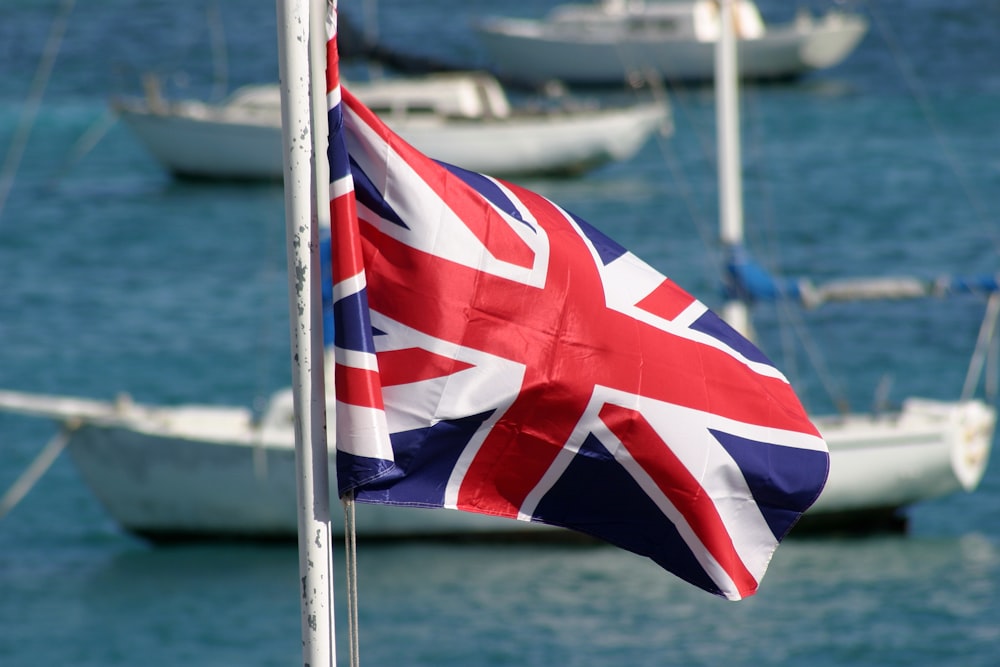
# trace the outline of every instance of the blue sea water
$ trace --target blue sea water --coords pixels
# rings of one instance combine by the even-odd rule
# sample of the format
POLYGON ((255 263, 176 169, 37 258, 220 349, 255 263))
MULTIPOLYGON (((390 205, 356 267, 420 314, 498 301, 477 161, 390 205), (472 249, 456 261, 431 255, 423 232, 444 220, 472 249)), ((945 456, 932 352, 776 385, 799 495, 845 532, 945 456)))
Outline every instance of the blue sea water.
MULTIPOLYGON (((141 72, 157 71, 171 91, 211 97, 220 71, 212 47, 221 34, 227 50, 224 86, 277 79, 274 7, 270 2, 168 0, 95 0, 75 6, 19 170, 0 216, 0 388, 107 398, 126 391, 141 402, 253 404, 290 377, 281 186, 183 183, 168 177, 107 112, 111 95, 138 91, 141 72)), ((735 604, 696 591, 638 557, 606 547, 458 544, 360 545, 360 652, 364 664, 443 665, 995 666, 1000 645, 1000 474, 994 461, 978 490, 913 507, 909 534, 855 539, 791 539, 779 549, 757 596, 735 604)), ((756 255, 789 275, 840 276, 996 272, 1000 231, 994 216, 1000 184, 1000 5, 992 0, 888 0, 852 4, 872 17, 873 30, 847 63, 792 83, 743 90, 748 239, 756 255)), ((293 546, 201 545, 156 548, 124 534, 113 524, 64 455, 0 525, 0 665, 286 665, 301 662, 297 556, 293 546)), ((710 304, 717 304, 712 93, 707 87, 674 90, 676 134, 630 160, 576 179, 527 182, 599 227, 710 304)), ((813 341, 808 348, 791 346, 777 328, 783 313, 758 312, 761 340, 817 413, 834 409, 818 376, 807 373, 806 358, 816 349, 842 401, 867 410, 882 380, 891 379, 889 398, 958 396, 982 311, 981 299, 840 305, 798 315, 813 341)), ((380 1, 379 37, 399 47, 472 66, 487 62, 469 28, 472 17, 500 10, 487 0, 380 1)), ((53 0, 5 0, 0 6, 0 155, 12 145, 52 21, 64 3, 53 0)), ((0 414, 0 494, 10 486, 54 432, 47 422, 0 414)), ((767 18, 789 18, 791 9, 775 0, 760 3, 767 18)), ((533 0, 503 10, 538 15, 552 4, 533 0)), ((346 665, 345 607, 337 604, 339 650, 346 665)), ((360 19, 362 8, 342 0, 345 14, 360 19)), ((337 552, 337 594, 344 600, 337 552)))

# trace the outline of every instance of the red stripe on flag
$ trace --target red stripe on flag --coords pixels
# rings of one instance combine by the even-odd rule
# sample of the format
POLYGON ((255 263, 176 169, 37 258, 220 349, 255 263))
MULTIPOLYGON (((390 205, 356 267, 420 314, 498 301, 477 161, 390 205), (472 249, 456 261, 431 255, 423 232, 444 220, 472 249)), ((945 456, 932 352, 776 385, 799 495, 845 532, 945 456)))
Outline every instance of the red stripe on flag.
POLYGON ((355 200, 353 193, 331 200, 331 219, 336 241, 332 245, 333 259, 332 263, 333 281, 335 285, 364 271, 364 266, 360 232, 357 220, 355 200))
POLYGON ((631 456, 645 471, 671 503, 682 515, 701 543, 732 580, 743 598, 754 593, 758 584, 741 559, 710 495, 639 412, 606 403, 600 411, 600 418, 623 444, 631 456))
POLYGON ((384 406, 379 383, 379 372, 335 364, 335 375, 337 400, 352 405, 383 410, 384 406))
POLYGON ((694 298, 667 278, 654 290, 636 304, 637 307, 661 318, 672 320, 694 302, 694 298))
POLYGON ((417 348, 409 348, 398 350, 379 352, 378 356, 382 386, 387 387, 411 383, 450 375, 465 369, 472 368, 472 364, 417 348))

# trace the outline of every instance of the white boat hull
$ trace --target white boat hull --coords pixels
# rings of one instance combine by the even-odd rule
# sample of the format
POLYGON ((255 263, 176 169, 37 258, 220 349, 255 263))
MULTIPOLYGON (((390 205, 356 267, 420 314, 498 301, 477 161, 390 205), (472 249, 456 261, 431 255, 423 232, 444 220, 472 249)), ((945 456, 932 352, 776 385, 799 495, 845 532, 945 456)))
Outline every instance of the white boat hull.
MULTIPOLYGON (((157 540, 208 538, 290 539, 297 533, 294 447, 287 394, 277 396, 263 422, 254 425, 248 409, 202 406, 155 408, 0 392, 0 408, 53 418, 71 428, 68 449, 81 476, 115 521, 127 530, 157 540)), ((803 519, 803 526, 836 519, 839 525, 870 522, 872 515, 882 516, 918 502, 960 491, 971 491, 978 485, 989 457, 995 420, 995 410, 978 401, 949 403, 910 400, 900 413, 878 417, 818 418, 816 422, 831 448, 831 471, 825 490, 803 519)), ((460 512, 358 504, 357 533, 365 539, 502 535, 539 537, 556 529, 518 521, 460 512)), ((335 508, 335 532, 343 534, 341 512, 335 508)))
MULTIPOLYGON (((209 442, 144 433, 125 428, 84 426, 72 438, 68 449, 80 474, 115 521, 129 531, 156 541, 214 538, 269 540, 293 539, 296 534, 296 480, 294 448, 281 445, 246 442, 209 442)), ((470 534, 522 533, 537 528, 533 524, 454 511, 433 511, 427 509, 356 504, 356 517, 359 536, 370 539, 431 537, 470 534)), ((333 507, 334 533, 343 536, 343 511, 333 507)))
MULTIPOLYGON (((592 85, 619 84, 632 76, 641 75, 651 70, 667 81, 710 81, 714 74, 715 41, 700 41, 696 39, 673 39, 654 34, 609 32, 605 35, 583 34, 548 28, 540 21, 495 18, 484 20, 478 27, 480 39, 500 73, 512 79, 535 84, 555 79, 571 84, 592 85)), ((854 50, 867 31, 867 24, 859 18, 837 15, 834 19, 769 29, 759 37, 738 40, 738 64, 740 77, 748 79, 783 79, 797 77, 811 71, 835 66, 854 50)))
MULTIPOLYGON (((383 116, 391 128, 420 151, 436 159, 468 169, 500 177, 580 173, 609 162, 627 160, 634 156, 657 130, 667 134, 672 130, 668 107, 658 103, 645 103, 624 108, 583 110, 526 115, 514 114, 504 118, 445 118, 435 115, 398 117, 383 116)), ((153 111, 144 101, 118 102, 117 112, 136 137, 163 166, 179 176, 195 178, 280 181, 283 174, 280 115, 276 113, 251 119, 228 118, 203 105, 184 103, 153 111)))
POLYGON ((237 125, 206 120, 198 121, 123 108, 119 112, 120 116, 153 157, 171 172, 181 177, 279 181, 282 177, 282 150, 280 128, 263 125, 237 125))
POLYGON ((940 497, 958 491, 971 491, 978 486, 989 459, 996 418, 995 411, 979 400, 951 403, 911 399, 905 403, 902 412, 880 416, 856 416, 818 418, 814 420, 830 449, 831 465, 827 486, 809 513, 818 514, 900 508, 928 498, 940 497))
MULTIPOLYGON (((0 390, 0 409, 53 418, 68 431, 67 449, 82 478, 114 520, 127 531, 155 540, 224 539, 291 540, 297 535, 296 475, 290 392, 274 397, 269 415, 255 424, 249 409, 211 406, 147 407, 127 402, 107 403, 69 397, 40 396, 0 390)), ((541 525, 463 512, 362 504, 355 507, 359 535, 368 539, 417 538, 464 535, 515 537, 547 529, 541 525)), ((343 511, 333 507, 334 533, 343 535, 343 511)))

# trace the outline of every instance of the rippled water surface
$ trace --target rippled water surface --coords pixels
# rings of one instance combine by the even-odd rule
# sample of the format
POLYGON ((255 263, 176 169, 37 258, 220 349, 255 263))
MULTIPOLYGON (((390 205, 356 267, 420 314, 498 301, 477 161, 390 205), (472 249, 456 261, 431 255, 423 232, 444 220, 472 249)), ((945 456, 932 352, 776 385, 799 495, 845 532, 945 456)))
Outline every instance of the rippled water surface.
MULTIPOLYGON (((183 183, 171 180, 108 113, 109 97, 139 90, 139 73, 156 70, 168 91, 211 97, 218 87, 277 79, 274 9, 271 3, 95 0, 75 6, 13 186, 0 217, 0 388, 107 398, 126 391, 142 402, 252 404, 289 380, 281 186, 183 183), (212 44, 225 43, 224 79, 212 44)), ((913 507, 910 534, 866 539, 792 539, 779 549, 757 597, 726 603, 688 586, 637 557, 605 547, 409 544, 360 546, 361 656, 365 665, 637 665, 994 666, 1000 636, 1000 474, 992 464, 979 490, 913 507)), ((1000 6, 989 0, 854 3, 873 18, 872 32, 846 64, 795 83, 748 87, 743 95, 748 236, 754 253, 786 273, 818 276, 997 271, 1000 77, 1000 6)), ((1 665, 286 665, 301 662, 297 557, 293 546, 188 546, 157 549, 124 534, 111 522, 64 455, 0 525, 0 661, 1 665)), ((676 135, 651 144, 635 159, 573 180, 528 182, 596 225, 712 305, 717 303, 714 237, 713 112, 710 88, 673 90, 676 135)), ((761 340, 815 411, 831 410, 825 383, 856 409, 869 409, 878 385, 888 378, 890 402, 912 394, 951 399, 959 394, 983 309, 980 299, 838 306, 799 315, 830 379, 807 373, 808 353, 780 334, 778 313, 758 312, 761 340)), ((379 36, 400 48, 471 65, 486 64, 469 22, 501 6, 484 0, 380 1, 379 36)), ((0 7, 0 149, 5 155, 14 138, 51 23, 63 4, 50 0, 6 0, 0 7)), ((10 486, 54 432, 49 423, 0 413, 0 494, 10 486)), ((767 17, 787 18, 792 10, 776 0, 761 4, 767 17)), ((539 15, 549 5, 533 0, 504 11, 539 15)), ((346 610, 338 604, 339 651, 344 652, 346 610)), ((341 1, 347 16, 362 17, 360 4, 341 1)))

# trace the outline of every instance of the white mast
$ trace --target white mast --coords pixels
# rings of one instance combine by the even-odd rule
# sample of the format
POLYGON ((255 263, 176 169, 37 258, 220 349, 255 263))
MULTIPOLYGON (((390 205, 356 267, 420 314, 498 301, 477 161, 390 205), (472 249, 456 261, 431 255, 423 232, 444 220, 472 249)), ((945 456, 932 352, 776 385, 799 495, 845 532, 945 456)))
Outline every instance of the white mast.
POLYGON ((315 170, 325 164, 325 29, 325 5, 307 0, 276 0, 278 29, 279 71, 282 105, 285 204, 292 353, 292 382, 295 412, 296 459, 298 478, 298 528, 300 561, 303 663, 312 667, 333 666, 335 660, 330 503, 323 364, 322 317, 318 223, 328 215, 329 200, 323 201, 329 179, 317 181, 315 170), (315 113, 311 99, 322 99, 322 112, 315 113))
MULTIPOLYGON (((716 46, 715 79, 719 193, 720 239, 728 256, 743 243, 743 204, 739 123, 739 99, 737 65, 737 48, 734 25, 734 0, 720 0, 719 5, 719 16, 720 30, 716 46)), ((744 302, 734 299, 726 302, 722 309, 723 318, 740 333, 749 338, 751 328, 747 306, 744 302)))

